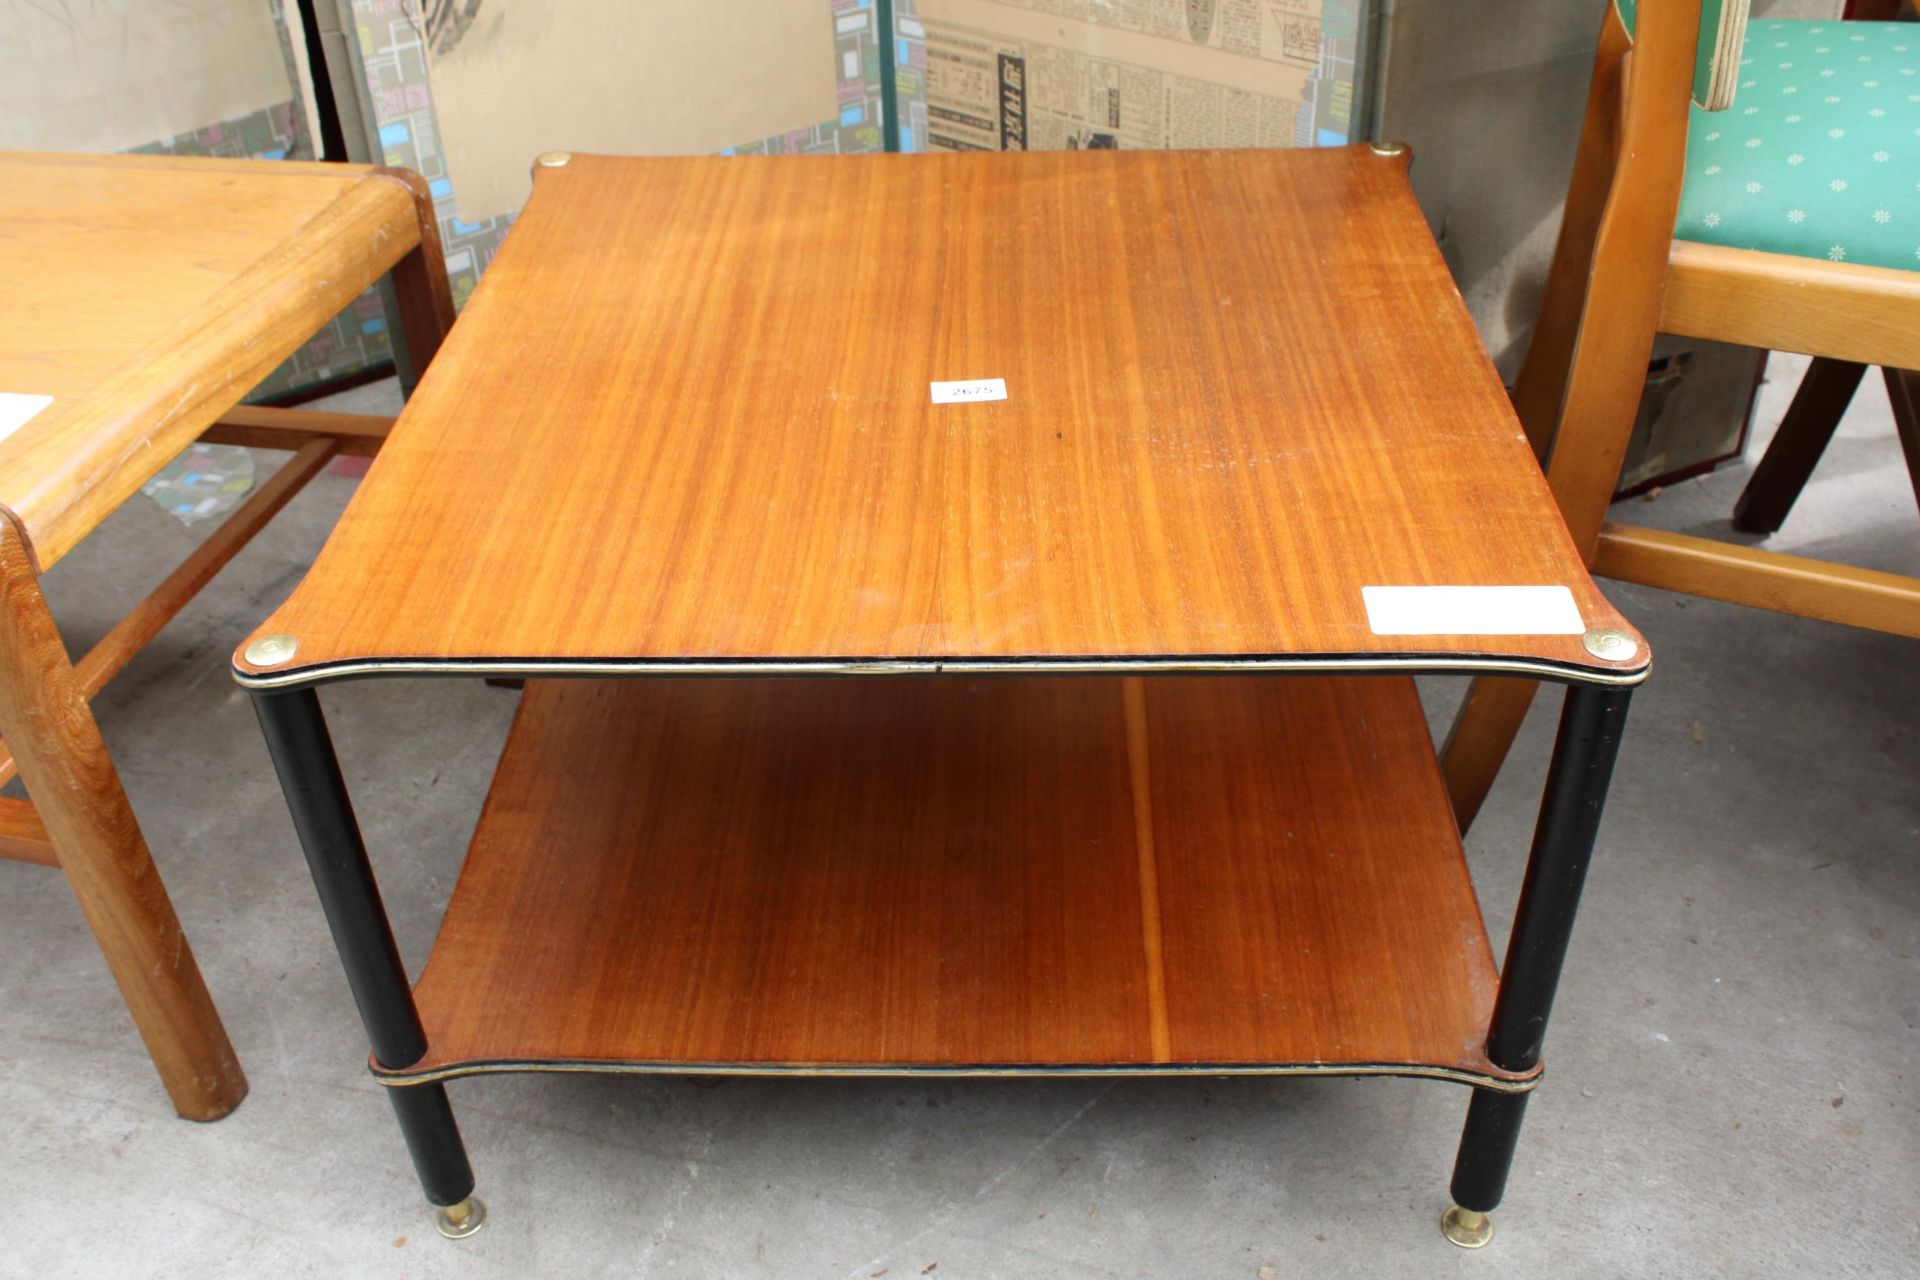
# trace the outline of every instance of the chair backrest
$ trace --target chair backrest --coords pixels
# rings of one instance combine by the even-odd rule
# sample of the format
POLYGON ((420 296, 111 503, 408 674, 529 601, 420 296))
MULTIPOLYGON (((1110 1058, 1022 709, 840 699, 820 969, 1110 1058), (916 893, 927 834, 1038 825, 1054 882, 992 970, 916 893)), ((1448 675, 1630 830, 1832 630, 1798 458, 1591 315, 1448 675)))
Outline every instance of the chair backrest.
POLYGON ((1578 545, 1591 554, 1612 488, 1587 485, 1587 476, 1620 469, 1617 453, 1623 452, 1646 373, 1683 181, 1691 96, 1730 102, 1748 0, 1607 0, 1577 158, 1534 336, 1514 389, 1514 403, 1578 545), (1716 86, 1714 67, 1727 73, 1716 86), (1716 49, 1699 49, 1711 37, 1716 49))
MULTIPOLYGON (((1751 0, 1703 0, 1692 93, 1694 101, 1705 110, 1716 111, 1730 107, 1734 100, 1751 0)), ((1613 0, 1623 27, 1631 35, 1634 31, 1640 0, 1613 0)))

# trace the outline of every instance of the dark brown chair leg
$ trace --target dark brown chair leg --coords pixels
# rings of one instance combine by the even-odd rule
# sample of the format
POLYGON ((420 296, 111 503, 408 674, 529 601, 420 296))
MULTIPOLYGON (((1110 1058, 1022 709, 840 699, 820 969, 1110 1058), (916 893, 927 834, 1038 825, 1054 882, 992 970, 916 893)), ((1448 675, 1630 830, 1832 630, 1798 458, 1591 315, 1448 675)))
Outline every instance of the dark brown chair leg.
POLYGON ((1749 533, 1770 534, 1779 529, 1831 438, 1865 371, 1865 365, 1829 358, 1814 358, 1775 436, 1736 503, 1732 521, 1735 528, 1749 533))
POLYGON ((1885 367, 1883 371, 1896 427, 1917 501, 1920 501, 1920 372, 1885 367))

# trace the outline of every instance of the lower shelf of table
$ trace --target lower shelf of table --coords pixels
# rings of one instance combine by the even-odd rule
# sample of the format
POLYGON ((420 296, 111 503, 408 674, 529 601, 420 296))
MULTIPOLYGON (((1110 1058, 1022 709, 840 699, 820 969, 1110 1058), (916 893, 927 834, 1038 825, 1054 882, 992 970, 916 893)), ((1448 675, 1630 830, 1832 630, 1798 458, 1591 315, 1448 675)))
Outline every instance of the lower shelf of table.
POLYGON ((395 1084, 499 1070, 710 1071, 881 1074, 1387 1073, 1438 1076, 1513 1090, 1534 1079, 1495 1069, 1483 1052, 1497 974, 1417 698, 1406 678, 871 678, 530 681, 448 912, 415 993, 431 1047, 419 1063, 379 1075, 395 1084))

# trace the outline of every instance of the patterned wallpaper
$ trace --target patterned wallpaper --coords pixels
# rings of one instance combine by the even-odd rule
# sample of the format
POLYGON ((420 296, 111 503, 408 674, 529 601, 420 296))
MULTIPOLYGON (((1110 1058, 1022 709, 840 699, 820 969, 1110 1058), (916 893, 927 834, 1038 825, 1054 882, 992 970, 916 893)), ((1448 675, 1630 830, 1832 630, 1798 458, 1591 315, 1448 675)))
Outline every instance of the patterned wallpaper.
MULTIPOLYGON (((381 162, 420 171, 435 195, 447 265, 456 305, 464 304, 508 231, 511 215, 469 224, 455 214, 453 180, 443 157, 427 68, 422 0, 351 0, 351 14, 365 80, 364 104, 377 130, 381 162)), ((837 117, 729 148, 724 154, 854 153, 882 150, 880 43, 875 0, 812 0, 826 6, 833 24, 840 110, 837 117)), ((370 290, 261 385, 255 399, 351 374, 390 357, 389 337, 377 296, 370 290)), ((139 151, 272 158, 311 158, 314 150, 292 101, 253 115, 150 144, 139 151)), ((1355 0, 1324 0, 1324 54, 1308 140, 1335 141, 1351 135, 1354 63, 1361 7, 1355 0)), ((893 48, 902 151, 926 148, 926 40, 913 0, 894 0, 893 48)), ((283 0, 270 0, 286 47, 283 0)))
MULTIPOLYGON (((443 243, 456 304, 463 304, 494 254, 512 221, 510 215, 469 224, 454 213, 452 176, 444 163, 427 71, 420 0, 353 0, 353 14, 366 76, 368 96, 385 163, 414 169, 428 179, 440 216, 443 243)), ((835 26, 840 110, 838 117, 729 149, 725 154, 844 153, 881 150, 879 69, 872 0, 814 0, 829 5, 835 26)))
MULTIPOLYGON (((248 399, 258 401, 334 380, 388 360, 391 353, 386 321, 377 294, 369 289, 257 387, 248 399)), ((235 158, 315 160, 317 151, 307 133, 304 116, 291 99, 254 113, 132 148, 135 154, 201 155, 235 158)), ((295 80, 282 0, 269 0, 280 36, 290 90, 295 80)))

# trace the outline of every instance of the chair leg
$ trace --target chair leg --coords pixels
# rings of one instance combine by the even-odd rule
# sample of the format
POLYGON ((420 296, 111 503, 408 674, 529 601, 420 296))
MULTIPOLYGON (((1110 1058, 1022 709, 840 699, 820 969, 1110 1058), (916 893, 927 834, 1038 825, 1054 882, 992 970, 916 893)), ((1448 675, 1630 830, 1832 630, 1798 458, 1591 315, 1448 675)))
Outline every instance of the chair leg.
POLYGON ((1865 365, 1822 357, 1813 360, 1775 436, 1736 503, 1732 520, 1734 527, 1748 533, 1771 534, 1780 528, 1843 417, 1865 371, 1865 365))
POLYGON ((1442 770, 1459 829, 1464 834, 1476 817, 1523 722, 1539 684, 1535 681, 1518 678, 1481 676, 1473 680, 1442 750, 1442 770))
POLYGON ((0 517, 0 591, 6 615, 0 623, 0 733, 11 748, 55 851, 179 1115, 208 1122, 229 1113, 247 1093, 246 1081, 197 967, 41 592, 26 546, 13 522, 0 517))
POLYGON ((1883 372, 1896 427, 1917 501, 1920 501, 1920 372, 1883 367, 1883 372))

